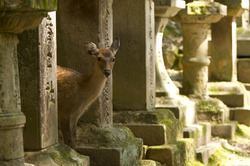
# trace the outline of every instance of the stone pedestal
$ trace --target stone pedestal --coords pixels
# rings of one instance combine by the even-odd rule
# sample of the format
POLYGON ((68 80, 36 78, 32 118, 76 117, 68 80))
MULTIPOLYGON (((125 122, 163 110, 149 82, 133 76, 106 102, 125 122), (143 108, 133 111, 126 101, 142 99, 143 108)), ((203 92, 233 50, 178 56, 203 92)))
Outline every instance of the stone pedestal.
POLYGON ((27 150, 40 150, 58 143, 57 105, 57 101, 56 62, 56 22, 55 18, 56 14, 55 12, 50 12, 47 17, 43 19, 39 27, 33 30, 26 31, 19 35, 18 35, 20 42, 17 48, 18 53, 20 80, 22 109, 27 119, 27 121, 24 130, 24 148, 27 150))
MULTIPOLYGON (((95 1, 89 0, 85 1, 65 0, 60 0, 59 2, 57 15, 58 39, 58 65, 66 67, 75 70, 85 75, 90 74, 93 69, 94 58, 89 55, 88 54, 85 49, 85 42, 90 41, 96 43, 99 48, 110 47, 113 40, 113 17, 112 0, 107 0, 95 1)), ((79 120, 77 132, 77 151, 82 154, 90 157, 91 165, 123 166, 128 165, 136 165, 140 160, 142 148, 142 140, 136 138, 126 129, 117 129, 113 127, 112 84, 112 77, 109 78, 100 97, 93 103, 79 120)), ((117 58, 115 66, 121 61, 122 57, 119 53, 120 49, 116 55, 117 58)), ((119 34, 122 46, 126 44, 119 34)), ((117 9, 118 10, 122 7, 121 3, 117 9)))
POLYGON ((113 2, 114 18, 114 36, 120 36, 122 46, 117 53, 117 62, 114 68, 114 97, 113 102, 115 111, 124 111, 131 110, 135 111, 142 110, 152 110, 155 105, 155 73, 154 38, 155 34, 154 15, 154 4, 153 0, 138 0, 140 1, 129 0, 125 1, 121 0, 117 0, 113 2))
POLYGON ((226 13, 226 6, 222 5, 218 3, 212 3, 205 1, 196 1, 187 4, 187 8, 176 16, 176 20, 180 22, 183 30, 183 38, 184 56, 182 61, 183 65, 183 93, 186 95, 194 94, 197 95, 207 95, 208 70, 208 66, 210 62, 208 56, 208 46, 207 33, 211 23, 219 21, 226 13))
POLYGON ((212 24, 211 28, 212 32, 211 49, 211 64, 209 70, 210 74, 210 80, 215 81, 237 81, 237 44, 236 27, 237 29, 236 22, 236 17, 241 16, 245 9, 249 9, 248 0, 233 1, 229 1, 215 0, 228 6, 227 12, 227 16, 221 19, 219 22, 212 24))
POLYGON ((0 12, 2 13, 0 17, 0 86, 1 99, 0 104, 0 135, 1 139, 0 144, 0 165, 6 166, 10 166, 14 165, 16 166, 20 166, 24 165, 23 140, 22 129, 24 125, 25 121, 25 117, 21 111, 20 95, 19 78, 18 67, 17 52, 17 48, 18 40, 15 34, 23 32, 23 30, 28 29, 36 28, 48 10, 55 10, 56 5, 56 1, 49 1, 37 2, 28 0, 11 2, 0 0, 0 12))

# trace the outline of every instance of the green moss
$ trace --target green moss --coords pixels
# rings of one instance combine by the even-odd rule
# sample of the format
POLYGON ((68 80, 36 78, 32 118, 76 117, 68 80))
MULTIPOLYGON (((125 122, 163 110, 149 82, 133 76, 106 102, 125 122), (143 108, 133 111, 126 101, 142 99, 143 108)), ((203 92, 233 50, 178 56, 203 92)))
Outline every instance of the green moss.
POLYGON ((197 104, 198 111, 201 112, 208 112, 216 114, 218 113, 222 113, 224 108, 220 106, 218 102, 215 100, 199 100, 197 104))
POLYGON ((244 138, 250 139, 250 127, 246 126, 247 125, 238 124, 237 127, 235 134, 236 138, 240 139, 239 138, 239 137, 244 138))

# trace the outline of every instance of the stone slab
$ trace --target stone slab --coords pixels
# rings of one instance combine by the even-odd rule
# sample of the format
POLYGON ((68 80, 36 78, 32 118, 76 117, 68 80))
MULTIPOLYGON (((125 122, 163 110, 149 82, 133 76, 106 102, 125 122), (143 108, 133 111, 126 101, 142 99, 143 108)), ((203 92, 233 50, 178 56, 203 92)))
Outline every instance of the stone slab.
POLYGON ((84 155, 91 156, 90 159, 90 165, 93 166, 103 166, 101 165, 110 166, 121 166, 122 162, 122 148, 110 148, 86 147, 77 147, 77 150, 80 154, 84 155))
POLYGON ((198 160, 199 160, 206 165, 208 164, 209 158, 220 146, 222 144, 218 143, 210 143, 204 146, 202 146, 196 149, 196 156, 198 160))
POLYGON ((230 119, 233 120, 238 121, 238 123, 243 124, 249 126, 250 126, 250 109, 248 108, 231 108, 230 111, 230 119))
POLYGON ((229 107, 244 107, 244 94, 209 94, 210 97, 212 97, 220 99, 225 104, 229 107))
POLYGON ((250 91, 250 84, 246 83, 244 85, 246 89, 246 90, 250 91))
POLYGON ((154 160, 159 162, 168 166, 174 166, 185 165, 187 161, 189 161, 195 158, 195 150, 194 143, 193 139, 180 139, 176 144, 172 144, 159 146, 150 146, 148 149, 146 156, 147 159, 154 160))
POLYGON ((140 166, 162 166, 160 163, 152 160, 142 160, 140 166))
POLYGON ((238 39, 237 42, 237 54, 238 56, 242 56, 246 57, 250 56, 250 46, 249 48, 250 42, 250 38, 248 39, 238 39))
POLYGON ((145 145, 151 146, 156 145, 162 145, 166 143, 167 143, 166 130, 165 132, 166 128, 165 125, 157 124, 129 124, 125 125, 127 127, 131 130, 135 137, 142 138, 144 146, 145 145))
POLYGON ((232 139, 234 136, 234 134, 236 130, 238 122, 236 121, 232 121, 228 123, 218 124, 212 124, 212 126, 211 130, 212 136, 216 136, 224 138, 232 139))
POLYGON ((33 166, 31 165, 40 166, 51 165, 55 166, 68 165, 89 166, 90 166, 90 160, 88 156, 85 156, 81 155, 74 150, 63 144, 59 144, 46 148, 40 151, 34 151, 25 152, 25 166, 33 166))
POLYGON ((250 67, 249 69, 250 63, 250 58, 238 58, 237 65, 237 71, 238 71, 237 73, 238 81, 245 83, 250 83, 250 76, 249 78, 250 72, 250 67))
POLYGON ((199 123, 201 124, 191 125, 190 125, 184 128, 184 138, 192 138, 194 139, 196 148, 197 148, 204 145, 208 144, 211 140, 211 124, 209 123, 199 123))

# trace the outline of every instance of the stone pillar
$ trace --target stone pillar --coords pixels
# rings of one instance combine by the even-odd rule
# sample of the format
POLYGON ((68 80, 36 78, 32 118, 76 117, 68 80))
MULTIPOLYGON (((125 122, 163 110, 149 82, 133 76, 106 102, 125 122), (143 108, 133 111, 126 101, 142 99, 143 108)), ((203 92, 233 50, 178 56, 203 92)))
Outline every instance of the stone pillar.
POLYGON ((43 19, 39 27, 34 30, 26 31, 19 35, 18 35, 20 42, 17 49, 18 53, 21 93, 21 99, 22 109, 27 119, 24 129, 24 148, 28 150, 40 150, 58 143, 58 137, 57 102, 56 57, 56 22, 55 18, 56 14, 55 12, 50 12, 47 17, 43 19))
POLYGON ((218 3, 212 3, 205 1, 193 1, 195 2, 188 3, 186 9, 181 12, 176 16, 176 20, 180 21, 183 31, 183 38, 184 56, 182 61, 183 65, 183 94, 188 95, 192 94, 199 95, 207 95, 208 70, 208 66, 210 62, 208 55, 208 46, 207 33, 209 29, 211 23, 219 21, 226 13, 226 6, 222 5, 218 3))
POLYGON ((231 1, 233 2, 229 1, 215 0, 228 6, 227 12, 227 16, 221 19, 219 22, 212 24, 211 28, 212 32, 211 49, 211 64, 209 70, 210 74, 210 80, 215 81, 237 81, 237 44, 236 27, 237 29, 236 22, 236 16, 241 16, 244 11, 244 9, 248 9, 249 7, 248 3, 245 2, 249 0, 231 1))
POLYGON ((121 0, 116 0, 113 5, 114 15, 114 36, 119 36, 121 40, 122 46, 117 54, 117 62, 114 71, 114 97, 113 101, 115 111, 126 111, 130 110, 135 111, 141 110, 145 111, 152 110, 155 105, 155 72, 154 39, 155 35, 154 14, 154 4, 153 0, 137 0, 139 1, 129 0, 125 1, 121 0))
POLYGON ((15 2, 8 2, 1 0, 0 3, 0 13, 2 13, 0 17, 0 92, 1 96, 0 105, 0 135, 1 139, 0 144, 0 165, 7 166, 20 166, 24 165, 23 140, 22 129, 25 123, 25 117, 21 111, 20 95, 19 78, 18 67, 17 52, 17 48, 18 40, 16 34, 22 32, 26 29, 31 29, 37 27, 45 15, 47 10, 54 10, 56 6, 56 1, 45 1, 37 3, 37 2, 27 0, 15 2))
MULTIPOLYGON (((57 15, 58 53, 58 65, 73 69, 85 75, 90 74, 93 69, 94 58, 89 55, 88 54, 85 49, 85 42, 90 41, 96 43, 99 48, 105 47, 109 48, 113 40, 113 11, 112 6, 113 0, 100 0, 96 1, 90 0, 85 1, 65 0, 60 0, 59 2, 57 15)), ((91 161, 91 165, 96 165, 100 166, 104 165, 111 166, 137 165, 141 157, 142 141, 136 138, 128 131, 124 128, 119 128, 113 127, 113 122, 112 118, 113 114, 112 99, 112 77, 110 77, 107 82, 101 95, 84 114, 79 120, 77 132, 77 151, 84 155, 90 156, 91 161)), ((120 57, 118 49, 117 58, 118 62, 120 57)), ((126 44, 121 39, 121 45, 126 44)))

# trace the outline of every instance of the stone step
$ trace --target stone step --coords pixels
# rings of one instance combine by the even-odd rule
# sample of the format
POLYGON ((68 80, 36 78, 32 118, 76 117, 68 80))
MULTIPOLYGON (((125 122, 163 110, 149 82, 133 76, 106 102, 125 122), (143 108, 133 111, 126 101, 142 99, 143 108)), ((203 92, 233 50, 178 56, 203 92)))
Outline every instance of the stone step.
POLYGON ((208 164, 209 157, 220 147, 221 143, 220 142, 218 143, 210 143, 204 146, 200 146, 200 147, 196 149, 196 158, 206 165, 208 164))
POLYGON ((157 145, 162 145, 167 143, 166 130, 165 132, 166 128, 165 125, 159 124, 125 124, 124 126, 128 127, 131 130, 135 137, 143 139, 143 144, 146 145, 150 146, 157 145))
POLYGON ((142 160, 140 166, 162 166, 159 162, 152 160, 142 160))
POLYGON ((187 161, 194 160, 195 158, 195 151, 194 140, 192 139, 179 139, 175 144, 171 144, 158 146, 149 146, 147 149, 145 158, 148 159, 160 162, 161 164, 165 164, 168 166, 174 166, 185 165, 186 160, 187 161))
POLYGON ((233 138, 237 127, 238 122, 236 121, 230 121, 230 122, 219 124, 212 124, 211 129, 212 136, 216 137, 217 136, 222 138, 226 138, 231 139, 233 138))
POLYGON ((249 126, 250 126, 250 108, 230 108, 230 120, 234 120, 239 122, 237 123, 243 124, 249 126))
POLYGON ((203 123, 196 124, 187 126, 184 128, 184 133, 183 131, 184 138, 192 138, 194 139, 196 148, 197 148, 204 145, 208 144, 211 140, 211 125, 212 124, 203 122, 203 123))
POLYGON ((250 76, 249 78, 250 72, 250 67, 249 69, 250 62, 250 58, 238 58, 237 61, 237 75, 238 81, 245 83, 250 83, 250 76))
POLYGON ((244 85, 245 84, 243 84, 239 82, 209 82, 208 85, 208 93, 210 97, 218 98, 219 99, 225 104, 229 107, 246 107, 250 106, 249 99, 250 99, 250 95, 249 91, 247 91, 244 85))

